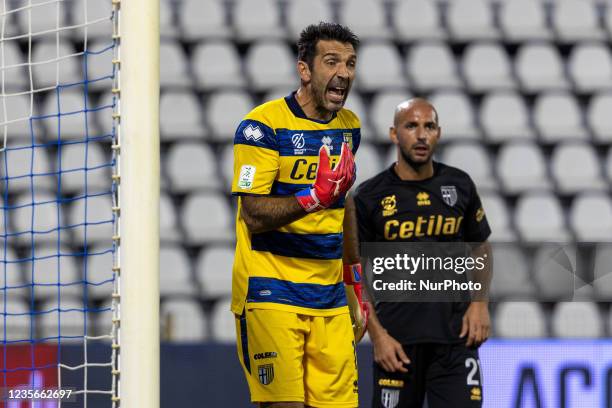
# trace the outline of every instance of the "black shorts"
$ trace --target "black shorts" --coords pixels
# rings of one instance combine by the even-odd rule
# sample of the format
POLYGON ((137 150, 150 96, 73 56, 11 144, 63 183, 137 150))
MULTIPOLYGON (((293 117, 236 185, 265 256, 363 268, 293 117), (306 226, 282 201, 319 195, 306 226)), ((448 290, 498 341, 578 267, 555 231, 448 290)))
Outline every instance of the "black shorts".
POLYGON ((390 373, 374 362, 374 381, 373 408, 422 408, 426 395, 429 408, 482 408, 482 381, 478 351, 474 348, 468 348, 463 344, 446 345, 442 344, 416 344, 403 347, 411 362, 406 373, 390 373))

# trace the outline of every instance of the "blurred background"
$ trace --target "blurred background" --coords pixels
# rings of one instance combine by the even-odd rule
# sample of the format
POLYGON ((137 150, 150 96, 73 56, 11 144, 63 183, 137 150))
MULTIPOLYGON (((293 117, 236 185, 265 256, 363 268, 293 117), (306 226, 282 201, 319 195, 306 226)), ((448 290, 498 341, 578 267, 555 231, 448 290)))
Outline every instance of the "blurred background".
MULTIPOLYGON (((443 133, 436 159, 466 170, 476 182, 493 232, 495 262, 492 309, 493 337, 481 350, 486 407, 612 407, 612 343, 607 339, 612 333, 612 243, 612 203, 610 193, 612 174, 612 0, 161 0, 161 150, 162 154, 161 247, 162 407, 248 407, 248 390, 236 356, 234 319, 229 311, 236 200, 230 196, 233 133, 242 117, 257 104, 286 95, 298 87, 295 41, 306 24, 333 20, 349 26, 360 38, 357 79, 346 104, 362 121, 362 142, 357 155, 358 184, 392 164, 396 153, 387 137, 396 104, 415 95, 428 98, 438 110, 443 133)), ((361 406, 370 406, 371 350, 367 337, 359 349, 361 406)), ((103 285, 90 289, 90 304, 109 308, 103 285)), ((110 95, 93 87, 88 92, 94 106, 107 106, 110 95)), ((108 314, 91 320, 94 333, 106 332, 108 314)), ((110 14, 110 2, 94 1, 88 6, 102 15, 110 14)), ((90 60, 90 71, 109 64, 111 53, 90 60)), ((107 41, 108 31, 92 29, 89 33, 92 43, 107 41)), ((66 2, 65 24, 74 23, 79 13, 66 2)), ((90 126, 102 126, 111 118, 94 112, 90 126)), ((107 180, 110 166, 103 166, 90 182, 107 180)), ((108 212, 107 196, 90 211, 108 212)), ((108 160, 92 146, 90 160, 108 160)), ((109 265, 102 252, 93 262, 109 265)), ((78 269, 67 260, 63 270, 78 269)), ((91 274, 104 267, 91 264, 91 274)), ((49 52, 40 41, 39 53, 49 52)), ((24 24, 14 19, 5 24, 24 24)))

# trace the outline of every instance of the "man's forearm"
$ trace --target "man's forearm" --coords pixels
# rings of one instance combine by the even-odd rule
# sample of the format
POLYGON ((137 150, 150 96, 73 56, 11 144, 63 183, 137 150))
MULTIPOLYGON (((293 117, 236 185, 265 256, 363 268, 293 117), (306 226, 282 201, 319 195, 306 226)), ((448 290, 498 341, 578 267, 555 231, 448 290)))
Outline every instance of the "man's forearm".
POLYGON ((299 204, 295 197, 251 196, 243 196, 241 199, 241 210, 240 214, 251 233, 260 233, 276 229, 291 223, 307 215, 307 213, 299 204))
POLYGON ((492 264, 493 262, 491 246, 489 242, 485 241, 480 245, 472 250, 472 258, 485 258, 484 267, 482 270, 474 270, 472 277, 473 277, 474 281, 481 284, 481 290, 474 293, 472 301, 488 302, 490 286, 493 272, 492 264))
POLYGON ((343 225, 343 264, 354 264, 360 262, 359 239, 357 229, 357 221, 354 200, 349 194, 345 201, 345 209, 343 225))

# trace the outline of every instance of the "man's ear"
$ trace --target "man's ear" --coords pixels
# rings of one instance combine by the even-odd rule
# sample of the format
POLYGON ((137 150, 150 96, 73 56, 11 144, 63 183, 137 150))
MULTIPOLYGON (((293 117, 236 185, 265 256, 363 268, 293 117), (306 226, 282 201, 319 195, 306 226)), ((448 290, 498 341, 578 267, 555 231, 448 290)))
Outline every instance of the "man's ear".
POLYGON ((439 141, 441 137, 442 129, 441 127, 438 127, 437 138, 438 142, 439 141))
POLYGON ((297 66, 298 73, 300 77, 302 83, 309 83, 311 79, 311 73, 310 69, 308 65, 305 61, 298 61, 297 66))
POLYGON ((396 128, 393 126, 392 125, 389 129, 389 137, 393 144, 398 145, 399 143, 397 136, 396 128))

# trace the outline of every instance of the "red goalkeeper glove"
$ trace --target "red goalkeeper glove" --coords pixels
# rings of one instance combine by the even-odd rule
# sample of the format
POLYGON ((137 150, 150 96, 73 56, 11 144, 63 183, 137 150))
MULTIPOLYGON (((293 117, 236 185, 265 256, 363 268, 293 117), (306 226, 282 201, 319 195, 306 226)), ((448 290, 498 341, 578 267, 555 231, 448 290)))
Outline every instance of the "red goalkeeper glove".
POLYGON ((315 212, 329 207, 347 192, 351 187, 355 180, 355 166, 354 157, 347 143, 343 142, 340 157, 333 170, 330 165, 330 157, 329 148, 325 145, 321 146, 319 153, 319 160, 315 182, 312 186, 295 194, 296 199, 302 208, 307 212, 315 212))
POLYGON ((366 332, 369 313, 369 307, 368 302, 364 301, 362 297, 362 287, 361 283, 362 271, 361 264, 345 265, 343 267, 343 277, 347 299, 350 311, 354 334, 356 342, 359 342, 366 332))

